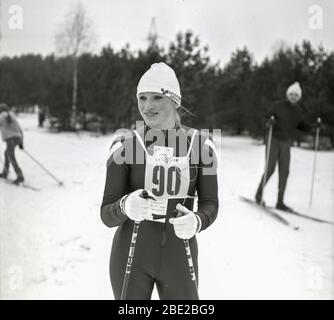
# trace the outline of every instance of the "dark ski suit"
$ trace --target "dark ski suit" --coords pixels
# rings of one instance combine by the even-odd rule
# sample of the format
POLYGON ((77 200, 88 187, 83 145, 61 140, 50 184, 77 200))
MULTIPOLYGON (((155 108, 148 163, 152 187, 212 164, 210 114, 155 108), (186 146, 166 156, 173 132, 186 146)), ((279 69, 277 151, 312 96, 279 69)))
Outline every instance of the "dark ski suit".
MULTIPOLYGON (((126 299, 150 299, 154 285, 156 284, 160 299, 196 299, 190 274, 183 240, 175 235, 173 225, 168 222, 169 218, 173 217, 173 211, 178 203, 185 205, 188 209, 193 210, 194 197, 196 190, 198 195, 198 208, 197 213, 201 220, 201 231, 207 228, 216 218, 218 210, 218 191, 216 170, 217 158, 211 144, 207 143, 208 138, 198 133, 193 136, 194 129, 179 126, 175 131, 165 130, 163 145, 173 148, 173 154, 175 158, 182 157, 189 155, 189 168, 185 171, 189 172, 189 179, 185 180, 182 173, 180 183, 177 188, 186 190, 188 197, 178 198, 174 196, 168 200, 166 212, 167 218, 162 222, 144 220, 140 224, 126 299), (186 150, 181 150, 178 143, 170 143, 169 139, 173 134, 182 132, 186 145, 186 150), (211 163, 203 163, 202 154, 206 150, 212 155, 211 163), (203 173, 206 168, 211 168, 211 175, 203 173), (190 152, 192 137, 194 141, 190 152)), ((146 180, 149 175, 148 155, 152 153, 151 146, 161 144, 145 138, 146 133, 149 128, 147 126, 138 131, 140 138, 134 134, 114 141, 111 149, 114 149, 108 161, 105 188, 101 211, 102 222, 109 227, 118 227, 114 236, 110 261, 110 277, 115 299, 120 299, 126 265, 134 222, 127 217, 120 209, 120 199, 126 194, 142 188, 148 189, 146 180), (144 160, 141 165, 126 158, 126 163, 120 165, 116 163, 116 158, 128 154, 140 153, 144 160), (139 146, 138 140, 142 140, 143 144, 139 146), (148 151, 144 151, 143 145, 148 151)), ((196 237, 189 239, 196 276, 198 280, 198 253, 196 237)), ((163 186, 164 177, 160 174, 150 182, 152 186, 151 191, 155 194, 160 195, 155 186, 163 186)), ((175 189, 175 177, 171 179, 167 178, 167 188, 175 189)))

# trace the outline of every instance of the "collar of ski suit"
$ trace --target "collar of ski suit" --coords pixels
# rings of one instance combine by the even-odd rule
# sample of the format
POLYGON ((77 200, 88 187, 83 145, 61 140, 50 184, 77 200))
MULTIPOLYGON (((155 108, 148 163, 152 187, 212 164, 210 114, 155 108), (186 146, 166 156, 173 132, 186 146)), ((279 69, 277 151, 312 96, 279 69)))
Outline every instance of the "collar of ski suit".
POLYGON ((178 130, 181 129, 181 125, 176 123, 173 128, 165 129, 158 129, 152 128, 145 124, 144 127, 144 132, 146 135, 147 131, 151 130, 162 131, 164 133, 165 137, 168 135, 168 131, 174 129, 178 130))

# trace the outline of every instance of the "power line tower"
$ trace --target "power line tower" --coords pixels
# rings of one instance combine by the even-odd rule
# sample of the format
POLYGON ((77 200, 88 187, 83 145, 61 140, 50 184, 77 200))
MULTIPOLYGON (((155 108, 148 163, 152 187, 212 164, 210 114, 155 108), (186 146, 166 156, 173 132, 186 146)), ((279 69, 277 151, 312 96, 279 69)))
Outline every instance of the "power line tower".
POLYGON ((158 36, 156 22, 156 21, 154 16, 151 20, 149 31, 147 39, 148 41, 148 45, 149 49, 153 49, 151 50, 156 51, 158 50, 158 46, 157 42, 158 36))

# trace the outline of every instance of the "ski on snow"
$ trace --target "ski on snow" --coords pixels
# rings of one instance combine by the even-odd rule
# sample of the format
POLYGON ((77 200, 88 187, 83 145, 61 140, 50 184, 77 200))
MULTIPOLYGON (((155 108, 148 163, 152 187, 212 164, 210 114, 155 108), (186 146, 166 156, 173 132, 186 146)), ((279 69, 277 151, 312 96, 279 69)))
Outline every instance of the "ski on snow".
POLYGON ((11 180, 5 180, 1 179, 1 181, 3 181, 8 184, 16 187, 21 187, 35 191, 39 191, 42 190, 38 188, 30 185, 24 182, 22 183, 16 184, 11 180))
POLYGON ((299 226, 292 225, 291 223, 279 214, 272 209, 258 204, 253 200, 249 198, 242 196, 240 196, 240 199, 247 203, 252 205, 258 208, 263 210, 266 213, 277 221, 284 225, 292 228, 295 230, 299 230, 299 226))
POLYGON ((279 210, 281 212, 289 214, 292 214, 306 219, 321 223, 325 223, 334 225, 334 222, 332 221, 322 219, 315 217, 300 213, 294 210, 292 211, 286 211, 278 209, 274 207, 266 207, 272 210, 279 210))

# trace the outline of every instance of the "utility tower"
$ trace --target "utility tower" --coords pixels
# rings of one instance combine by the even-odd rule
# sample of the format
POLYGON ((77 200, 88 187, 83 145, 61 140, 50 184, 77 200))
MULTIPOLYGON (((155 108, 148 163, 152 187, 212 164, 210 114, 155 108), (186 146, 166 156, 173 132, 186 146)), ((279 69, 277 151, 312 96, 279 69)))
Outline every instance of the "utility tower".
POLYGON ((153 50, 158 50, 158 46, 157 42, 158 36, 156 22, 155 18, 154 16, 151 20, 148 36, 147 38, 148 42, 148 47, 153 50))

